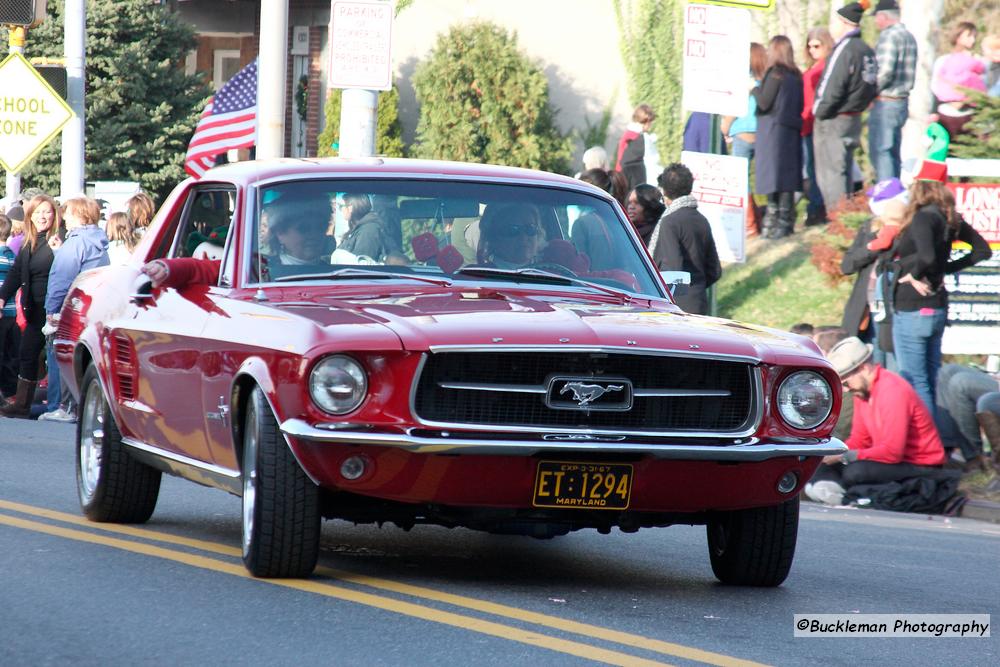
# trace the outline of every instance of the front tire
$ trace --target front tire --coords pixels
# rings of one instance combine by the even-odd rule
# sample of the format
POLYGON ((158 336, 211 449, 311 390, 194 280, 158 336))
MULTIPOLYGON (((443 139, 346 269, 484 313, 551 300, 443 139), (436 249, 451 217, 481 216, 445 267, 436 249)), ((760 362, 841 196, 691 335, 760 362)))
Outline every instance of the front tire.
POLYGON ((310 576, 318 560, 320 537, 319 489, 304 473, 279 431, 277 423, 261 389, 257 386, 249 396, 244 425, 243 455, 242 545, 244 565, 254 576, 273 578, 310 576))
POLYGON ((83 512, 88 519, 99 522, 124 523, 144 523, 150 518, 156 506, 161 480, 161 472, 132 458, 122 443, 121 435, 104 394, 95 366, 90 364, 81 384, 80 415, 77 426, 77 447, 76 466, 78 494, 83 512))
POLYGON ((708 544, 712 568, 716 577, 724 584, 749 586, 772 587, 780 585, 789 573, 795 552, 799 515, 799 497, 774 506, 718 513, 710 519, 707 525, 708 544))

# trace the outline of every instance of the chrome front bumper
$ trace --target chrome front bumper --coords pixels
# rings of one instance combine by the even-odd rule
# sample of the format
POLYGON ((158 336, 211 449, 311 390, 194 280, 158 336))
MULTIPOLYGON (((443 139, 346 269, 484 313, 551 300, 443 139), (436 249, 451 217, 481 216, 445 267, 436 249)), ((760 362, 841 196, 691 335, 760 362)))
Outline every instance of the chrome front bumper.
POLYGON ((804 457, 818 457, 841 454, 848 450, 840 439, 763 442, 750 438, 746 443, 728 445, 709 445, 677 444, 619 441, 599 436, 589 440, 586 434, 573 434, 574 439, 541 441, 537 440, 508 440, 501 437, 486 439, 466 438, 453 434, 433 438, 405 433, 377 431, 354 425, 346 425, 335 428, 320 428, 298 419, 288 419, 279 428, 287 436, 302 440, 335 444, 397 447, 414 453, 427 454, 462 454, 528 456, 544 452, 575 451, 606 451, 635 453, 665 459, 746 462, 754 462, 789 456, 804 457))

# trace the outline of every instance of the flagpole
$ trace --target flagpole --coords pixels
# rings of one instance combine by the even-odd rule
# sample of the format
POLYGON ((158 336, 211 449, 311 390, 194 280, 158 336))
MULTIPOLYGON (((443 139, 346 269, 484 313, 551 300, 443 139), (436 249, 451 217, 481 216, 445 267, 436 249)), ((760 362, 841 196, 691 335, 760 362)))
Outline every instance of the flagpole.
POLYGON ((284 133, 288 16, 288 0, 262 0, 260 7, 260 42, 258 72, 258 129, 256 158, 284 157, 284 133))

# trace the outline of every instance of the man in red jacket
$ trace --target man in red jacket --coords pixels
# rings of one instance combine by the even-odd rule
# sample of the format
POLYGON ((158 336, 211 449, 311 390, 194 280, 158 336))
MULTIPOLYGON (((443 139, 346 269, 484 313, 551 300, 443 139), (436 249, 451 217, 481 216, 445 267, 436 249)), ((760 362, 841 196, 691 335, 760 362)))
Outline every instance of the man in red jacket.
POLYGON ((872 346, 855 337, 850 337, 835 345, 827 355, 841 379, 842 384, 853 396, 854 413, 851 433, 846 443, 849 449, 845 454, 825 457, 824 462, 806 489, 806 494, 812 499, 839 505, 845 489, 858 484, 882 484, 931 473, 945 462, 945 453, 931 415, 910 384, 900 376, 884 369, 871 361, 872 346))

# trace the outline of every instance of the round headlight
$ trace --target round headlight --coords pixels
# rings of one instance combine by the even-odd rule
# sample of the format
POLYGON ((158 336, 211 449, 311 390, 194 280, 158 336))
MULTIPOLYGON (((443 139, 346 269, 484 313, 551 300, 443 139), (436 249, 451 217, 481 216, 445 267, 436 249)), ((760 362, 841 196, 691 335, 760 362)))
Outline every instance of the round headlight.
POLYGON ((783 419, 794 428, 805 430, 814 428, 824 422, 831 412, 833 404, 833 392, 828 382, 816 372, 808 371, 798 371, 784 379, 778 389, 777 399, 779 411, 783 419))
POLYGON ((312 371, 309 382, 309 392, 315 404, 327 413, 338 415, 349 413, 359 407, 367 393, 367 376, 362 366, 350 356, 336 355, 327 358, 316 365, 312 371))

